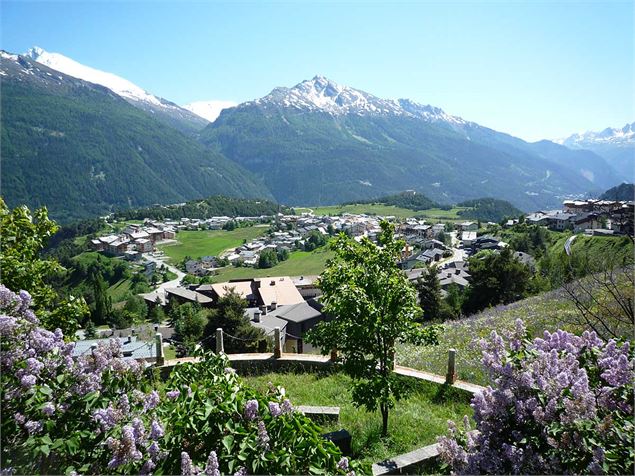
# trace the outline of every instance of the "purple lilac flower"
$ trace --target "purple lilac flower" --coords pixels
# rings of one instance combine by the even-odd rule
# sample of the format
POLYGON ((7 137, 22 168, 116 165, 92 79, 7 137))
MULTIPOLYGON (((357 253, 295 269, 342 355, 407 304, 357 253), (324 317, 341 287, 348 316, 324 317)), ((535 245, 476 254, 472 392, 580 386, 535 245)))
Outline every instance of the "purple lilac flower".
POLYGON ((190 457, 187 452, 181 452, 181 476, 191 476, 196 474, 195 468, 190 457))
POLYGON ((113 453, 113 458, 109 461, 108 466, 111 470, 125 464, 135 461, 139 461, 143 456, 136 446, 134 427, 127 425, 122 428, 122 436, 121 440, 116 440, 110 437, 107 441, 107 444, 113 453))
POLYGON ((347 471, 349 467, 349 462, 347 457, 343 456, 339 461, 337 464, 337 468, 340 470, 345 471, 347 471))
POLYGON ((248 400, 245 405, 244 411, 244 415, 247 420, 253 420, 257 417, 259 405, 257 400, 253 399, 254 400, 248 400))
POLYGON ((258 446, 265 451, 269 451, 269 444, 270 438, 267 432, 265 424, 261 419, 258 423, 258 446))
POLYGON ((160 454, 160 448, 157 442, 153 441, 151 445, 149 446, 147 450, 151 457, 156 460, 160 454))
POLYGON ((26 375, 21 378, 20 382, 22 386, 26 389, 28 389, 34 386, 36 382, 36 377, 33 375, 26 375))
POLYGON ((293 413, 294 409, 289 399, 286 399, 282 402, 281 407, 282 413, 286 414, 291 413, 293 413))
POLYGON ((15 413, 14 416, 15 421, 20 425, 23 425, 25 422, 26 421, 25 416, 20 413, 15 413))
POLYGON ((160 401, 160 399, 159 395, 157 391, 153 390, 150 394, 148 394, 144 402, 143 408, 145 412, 146 411, 153 409, 157 407, 160 401))
POLYGON ((234 474, 234 476, 245 476, 247 475, 247 471, 245 467, 240 467, 234 474))
POLYGON ((268 406, 270 414, 274 417, 277 417, 281 415, 282 411, 279 404, 275 402, 269 402, 268 406))
POLYGON ((15 317, 8 316, 2 315, 0 318, 0 335, 4 336, 8 336, 12 334, 17 327, 17 321, 15 317))
POLYGON ((105 409, 98 409, 93 412, 93 420, 100 425, 101 429, 106 431, 111 429, 115 427, 120 419, 120 414, 110 405, 105 409))
POLYGON ((150 438, 155 441, 163 437, 164 435, 164 430, 160 423, 158 421, 154 420, 153 420, 151 424, 151 429, 150 438))
POLYGON ((222 476, 219 469, 219 465, 216 452, 215 451, 211 451, 208 457, 207 463, 204 472, 205 475, 210 476, 222 476))
POLYGON ((42 409, 42 411, 45 415, 50 416, 52 416, 55 412, 55 406, 52 402, 49 402, 45 403, 42 409))
POLYGON ((29 420, 24 425, 29 434, 33 434, 38 433, 42 430, 42 422, 40 421, 29 420))
POLYGON ((140 470, 140 474, 144 475, 149 474, 151 474, 154 469, 157 465, 151 459, 147 459, 144 463, 140 470))
POLYGON ((172 400, 173 400, 179 397, 180 396, 180 392, 177 388, 176 390, 169 391, 166 393, 166 397, 172 400))

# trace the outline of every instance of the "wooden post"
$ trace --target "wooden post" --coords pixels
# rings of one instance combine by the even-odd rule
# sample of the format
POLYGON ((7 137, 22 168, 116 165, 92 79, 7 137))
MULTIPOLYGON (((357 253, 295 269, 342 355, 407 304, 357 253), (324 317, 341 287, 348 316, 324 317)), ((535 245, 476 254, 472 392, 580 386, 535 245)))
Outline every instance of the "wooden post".
POLYGON ((455 383, 456 379, 456 349, 448 349, 448 370, 446 376, 446 383, 451 385, 455 383))
POLYGON ((336 348, 332 348, 334 349, 331 349, 330 358, 331 361, 336 361, 338 358, 338 352, 336 348))
POLYGON ((274 358, 280 358, 282 355, 282 347, 281 336, 280 327, 275 327, 274 330, 274 358))
POLYGON ((156 345, 156 366, 163 366, 165 362, 164 354, 163 349, 163 345, 162 334, 157 332, 155 335, 156 345))
POLYGON ((221 328, 217 328, 216 331, 216 353, 223 353, 224 351, 223 333, 223 329, 221 328))

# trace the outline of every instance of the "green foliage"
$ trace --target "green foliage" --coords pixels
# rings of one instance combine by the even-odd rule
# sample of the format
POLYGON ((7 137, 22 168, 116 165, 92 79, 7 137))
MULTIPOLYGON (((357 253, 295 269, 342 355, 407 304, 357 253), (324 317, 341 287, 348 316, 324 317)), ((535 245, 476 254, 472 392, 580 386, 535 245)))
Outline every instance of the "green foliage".
POLYGON ((257 263, 257 267, 262 269, 265 268, 270 268, 278 264, 278 256, 276 250, 271 248, 266 248, 260 252, 259 258, 257 263))
POLYGON ((97 332, 96 327, 92 320, 88 319, 85 326, 84 330, 85 338, 88 339, 93 339, 97 336, 97 332))
POLYGON ((326 239, 322 233, 316 230, 312 230, 305 238, 304 250, 308 252, 312 251, 326 244, 326 239))
POLYGON ((99 271, 91 273, 91 279, 93 286, 93 297, 94 301, 91 307, 91 320, 99 324, 109 323, 113 319, 112 300, 107 294, 106 291, 107 287, 102 275, 99 271))
POLYGON ((469 267, 472 278, 470 284, 467 288, 467 296, 463 306, 464 313, 470 314, 500 303, 510 303, 527 296, 530 283, 531 273, 528 267, 515 259, 512 252, 509 248, 505 248, 499 253, 484 251, 476 254, 469 259, 469 267))
POLYGON ((418 211, 439 207, 439 205, 421 193, 413 192, 403 192, 398 194, 386 196, 374 199, 344 203, 343 205, 356 204, 371 204, 375 203, 382 204, 418 211))
POLYGON ((442 302, 441 289, 437 273, 437 269, 435 265, 425 268, 421 275, 418 279, 415 286, 419 297, 419 304, 423 312, 423 319, 428 321, 435 320, 440 318, 441 304, 442 302))
POLYGON ((55 260, 41 259, 39 255, 48 240, 58 229, 54 221, 50 220, 46 208, 37 209, 33 214, 26 206, 17 207, 11 211, 0 196, 0 231, 2 238, 0 245, 0 282, 8 288, 27 291, 32 297, 36 314, 46 328, 53 331, 57 328, 61 328, 65 335, 73 335, 88 312, 86 304, 83 299, 70 296, 66 299, 62 299, 48 282, 55 274, 63 272, 64 268, 55 260))
POLYGON ((175 307, 170 310, 169 315, 170 319, 173 324, 176 334, 176 338, 182 345, 185 350, 188 354, 192 352, 197 343, 201 340, 208 321, 206 314, 199 305, 191 303, 185 303, 175 307))
POLYGON ((134 295, 125 302, 124 309, 128 311, 132 314, 136 316, 136 320, 141 320, 146 318, 148 314, 148 307, 144 299, 140 296, 134 295))
POLYGON ((215 336, 217 328, 222 328, 225 334, 224 341, 224 348, 227 353, 262 352, 267 351, 268 341, 263 330, 251 325, 245 313, 247 306, 247 302, 231 288, 229 293, 219 299, 216 308, 210 311, 208 315, 208 322, 204 334, 205 338, 203 345, 207 348, 215 350, 215 336))
POLYGON ((182 218, 207 219, 216 216, 241 217, 250 217, 271 216, 280 212, 285 213, 291 212, 288 208, 267 200, 256 200, 215 195, 202 200, 198 199, 189 201, 184 204, 150 207, 117 211, 114 217, 120 220, 141 219, 150 218, 160 220, 168 219, 175 220, 182 218))
POLYGON ((388 412, 398 400, 407 394, 408 388, 402 385, 393 372, 394 351, 396 342, 415 341, 435 343, 437 338, 437 328, 430 327, 423 329, 416 324, 419 312, 414 289, 410 285, 406 277, 396 265, 405 242, 394 240, 394 226, 382 221, 378 247, 365 237, 359 242, 342 235, 333 240, 331 246, 337 257, 329 262, 318 283, 323 292, 324 312, 335 319, 320 323, 308 333, 307 340, 321 349, 324 354, 335 348, 342 353, 344 369, 355 381, 352 393, 353 401, 371 411, 379 408, 382 415, 382 434, 386 435, 388 428, 388 412))
POLYGON ((519 217, 523 212, 507 201, 493 198, 480 198, 478 199, 468 200, 460 203, 456 206, 468 208, 459 212, 459 215, 467 219, 479 220, 485 222, 489 221, 498 223, 505 218, 519 217))
POLYGON ((161 305, 159 298, 157 298, 158 302, 153 305, 150 309, 148 313, 148 319, 152 322, 158 324, 162 322, 165 318, 165 314, 161 305))

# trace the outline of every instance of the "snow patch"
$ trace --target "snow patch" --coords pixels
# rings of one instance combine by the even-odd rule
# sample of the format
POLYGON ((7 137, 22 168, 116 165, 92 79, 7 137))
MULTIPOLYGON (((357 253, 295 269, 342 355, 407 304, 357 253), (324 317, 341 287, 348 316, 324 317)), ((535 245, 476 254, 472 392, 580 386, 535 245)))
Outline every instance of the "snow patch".
POLYGON ((231 108, 237 106, 237 103, 231 101, 217 100, 212 100, 208 101, 200 101, 187 104, 182 107, 204 119, 208 120, 210 122, 214 122, 223 109, 231 108))

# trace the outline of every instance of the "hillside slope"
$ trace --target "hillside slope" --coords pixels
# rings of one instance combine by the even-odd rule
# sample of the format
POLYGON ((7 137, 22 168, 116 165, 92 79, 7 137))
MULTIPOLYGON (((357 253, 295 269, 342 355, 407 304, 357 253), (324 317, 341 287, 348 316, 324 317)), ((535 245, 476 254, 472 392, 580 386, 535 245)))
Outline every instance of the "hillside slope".
POLYGON ((215 152, 207 150, 194 140, 154 119, 125 101, 109 89, 62 74, 27 58, 2 52, 0 71, 2 78, 2 175, 1 179, 2 193, 10 207, 25 203, 31 207, 47 205, 53 218, 63 221, 102 214, 116 207, 139 207, 159 203, 172 203, 218 194, 239 197, 272 199, 271 195, 249 172, 215 152))
MULTIPOLYGON (((526 142, 447 114, 437 108, 417 104, 407 100, 384 100, 318 76, 290 88, 276 88, 268 96, 222 111, 218 119, 201 132, 201 141, 217 148, 226 156, 249 169, 262 178, 278 201, 292 205, 327 205, 388 195, 409 189, 421 192, 438 202, 451 203, 484 196, 493 196, 510 201, 520 208, 528 210, 559 205, 563 196, 604 189, 615 181, 604 184, 601 172, 584 175, 574 163, 578 153, 556 145, 545 154, 526 142)), ((600 168, 611 169, 598 157, 600 168)))

